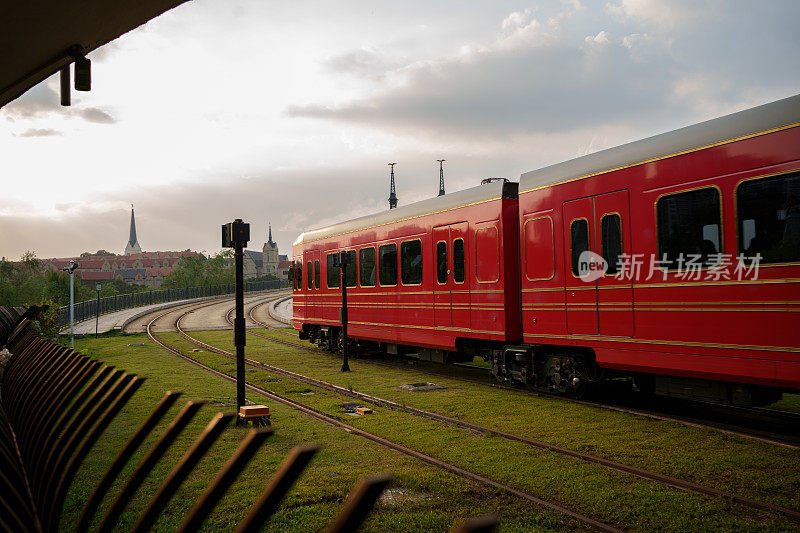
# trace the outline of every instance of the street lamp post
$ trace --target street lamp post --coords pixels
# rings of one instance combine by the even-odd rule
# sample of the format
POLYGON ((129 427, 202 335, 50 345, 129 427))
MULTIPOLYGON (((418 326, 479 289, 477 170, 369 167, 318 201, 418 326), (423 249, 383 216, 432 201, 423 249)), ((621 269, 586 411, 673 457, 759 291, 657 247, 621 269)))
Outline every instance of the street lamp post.
POLYGON ((69 266, 60 269, 70 274, 70 345, 74 350, 74 273, 77 268, 79 268, 79 264, 73 260, 70 259, 69 266))
POLYGON ((96 311, 96 339, 98 336, 99 319, 100 309, 100 294, 102 287, 101 283, 96 283, 97 298, 96 311))

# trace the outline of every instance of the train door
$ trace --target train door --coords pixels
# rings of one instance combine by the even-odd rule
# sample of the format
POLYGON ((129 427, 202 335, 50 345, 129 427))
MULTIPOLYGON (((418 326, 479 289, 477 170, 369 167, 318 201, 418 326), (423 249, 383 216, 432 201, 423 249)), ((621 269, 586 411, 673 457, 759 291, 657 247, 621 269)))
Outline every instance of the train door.
POLYGON ((321 288, 321 276, 320 253, 319 249, 312 252, 313 260, 313 276, 314 280, 313 287, 313 294, 314 318, 317 319, 323 318, 323 314, 324 308, 320 290, 321 288))
POLYGON ((319 288, 319 279, 315 275, 319 269, 319 250, 309 250, 303 252, 304 272, 305 281, 303 289, 306 295, 305 299, 305 315, 306 319, 313 319, 319 317, 319 292, 315 288, 319 288))
POLYGON ((451 300, 452 324, 453 328, 470 329, 471 306, 470 285, 474 277, 474 272, 471 266, 471 255, 468 251, 469 247, 468 232, 468 223, 464 222, 450 225, 450 243, 452 254, 451 300))
POLYGON ((434 326, 452 327, 451 286, 451 266, 450 235, 449 226, 434 227, 432 240, 433 246, 434 268, 433 285, 434 307, 434 326))
POLYGON ((625 273, 623 264, 620 260, 620 254, 631 254, 631 240, 628 190, 622 190, 594 197, 596 253, 602 256, 607 265, 605 275, 597 279, 598 319, 599 335, 626 336, 633 336, 634 330, 633 297, 633 280, 629 270, 625 273))
POLYGON ((633 336, 632 278, 626 275, 618 277, 623 267, 620 256, 624 254, 631 254, 628 191, 624 190, 563 203, 565 251, 567 329, 569 334, 593 334, 620 336, 633 336), (606 271, 601 271, 602 259, 605 263, 606 271))
POLYGON ((595 249, 594 215, 594 203, 592 198, 584 198, 563 203, 565 255, 565 277, 567 328, 569 334, 598 334, 597 297, 597 282, 589 275, 585 275, 581 267, 587 264, 588 253, 595 249))
POLYGON ((313 291, 313 255, 311 251, 303 251, 303 261, 301 267, 303 271, 304 280, 302 290, 305 294, 304 303, 304 315, 307 320, 313 318, 313 291))
POLYGON ((469 287, 470 257, 468 250, 468 226, 465 222, 445 226, 441 226, 433 228, 433 240, 434 274, 433 285, 435 326, 445 327, 470 328, 470 291, 469 287))

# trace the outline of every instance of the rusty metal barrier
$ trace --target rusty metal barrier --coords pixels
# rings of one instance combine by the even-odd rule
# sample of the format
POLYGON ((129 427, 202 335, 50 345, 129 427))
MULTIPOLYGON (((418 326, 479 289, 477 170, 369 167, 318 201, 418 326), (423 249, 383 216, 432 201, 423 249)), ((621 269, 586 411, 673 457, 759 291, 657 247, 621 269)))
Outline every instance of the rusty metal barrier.
MULTIPOLYGON (((61 524, 63 506, 69 489, 81 464, 102 434, 145 380, 102 364, 70 349, 41 338, 31 331, 24 310, 0 307, 0 347, 7 346, 13 355, 6 364, 0 385, 0 531, 47 532, 73 528, 76 533, 89 532, 102 502, 126 465, 179 398, 181 392, 167 392, 113 460, 84 506, 75 525, 61 524)), ((98 518, 96 531, 107 532, 117 527, 118 520, 154 467, 202 407, 203 402, 187 402, 142 458, 116 495, 102 519, 98 518)), ((180 486, 235 417, 236 413, 217 413, 165 478, 131 530, 139 532, 149 530, 180 486)), ((178 532, 197 531, 221 498, 272 433, 272 428, 256 428, 249 432, 184 518, 178 532)), ((298 446, 292 450, 237 527, 236 532, 248 532, 260 530, 318 451, 318 446, 298 446)), ((326 530, 333 533, 357 530, 391 480, 388 474, 360 481, 347 498, 341 511, 326 530)), ((461 533, 492 531, 497 520, 481 518, 468 521, 453 530, 461 533)))

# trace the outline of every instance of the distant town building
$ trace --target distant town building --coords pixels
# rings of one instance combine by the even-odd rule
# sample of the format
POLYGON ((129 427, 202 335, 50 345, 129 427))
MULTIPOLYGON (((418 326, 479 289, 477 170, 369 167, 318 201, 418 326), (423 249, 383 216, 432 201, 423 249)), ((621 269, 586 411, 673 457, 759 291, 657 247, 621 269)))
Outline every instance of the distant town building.
MULTIPOLYGON (((258 277, 263 275, 263 257, 262 253, 254 250, 249 250, 245 249, 243 259, 243 270, 244 278, 247 279, 258 277)), ((233 265, 234 263, 232 257, 229 264, 233 265)))
MULTIPOLYGON (((108 280, 120 280, 130 284, 142 285, 151 288, 158 288, 167 276, 176 269, 183 258, 201 256, 198 252, 189 251, 143 252, 137 238, 134 213, 132 205, 129 236, 124 255, 112 255, 81 257, 49 258, 41 260, 43 270, 59 270, 69 265, 70 260, 77 262, 80 266, 74 274, 83 280, 94 282, 108 280)), ((270 223, 268 230, 268 238, 261 251, 245 250, 243 267, 245 278, 254 278, 269 274, 274 275, 280 279, 287 279, 291 263, 286 255, 280 255, 277 243, 273 241, 270 223)), ((234 260, 230 258, 225 264, 232 266, 234 260)))
POLYGON ((292 262, 288 259, 288 255, 279 255, 278 272, 278 277, 282 279, 288 279, 289 272, 292 262))
POLYGON ((263 246, 262 250, 264 274, 269 274, 276 275, 279 261, 279 257, 278 245, 272 240, 271 224, 270 222, 268 232, 268 240, 263 246))
POLYGON ((84 281, 99 282, 106 280, 118 280, 131 284, 141 285, 151 288, 158 288, 169 274, 177 269, 181 260, 186 257, 194 257, 202 255, 197 252, 189 251, 143 252, 137 238, 133 206, 132 205, 130 224, 129 239, 125 248, 124 255, 116 255, 112 254, 100 256, 56 258, 42 259, 42 266, 43 270, 51 269, 56 271, 68 266, 71 260, 79 263, 79 268, 75 271, 75 275, 84 281))
POLYGON ((284 279, 288 278, 288 270, 292 263, 288 260, 288 256, 279 254, 279 249, 277 244, 273 239, 271 229, 271 224, 268 225, 268 238, 260 253, 254 250, 245 250, 243 261, 244 273, 244 278, 253 278, 268 275, 274 275, 280 279, 284 279))
POLYGON ((201 256, 198 252, 187 251, 179 252, 142 252, 137 254, 42 259, 42 266, 44 270, 59 270, 69 265, 70 260, 77 262, 80 266, 75 272, 76 276, 86 281, 120 280, 130 284, 142 285, 151 288, 158 288, 167 276, 177 268, 183 258, 201 256))

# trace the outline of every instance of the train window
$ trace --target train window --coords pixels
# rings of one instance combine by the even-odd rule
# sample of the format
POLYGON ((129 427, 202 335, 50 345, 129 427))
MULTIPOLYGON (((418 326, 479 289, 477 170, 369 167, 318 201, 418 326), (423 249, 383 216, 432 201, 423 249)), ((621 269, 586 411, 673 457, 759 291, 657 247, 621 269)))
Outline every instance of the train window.
POLYGON ((312 289, 313 285, 313 266, 311 261, 307 262, 307 287, 309 290, 312 289))
POLYGON ((480 283, 490 283, 499 281, 499 252, 498 231, 495 226, 478 228, 475 233, 475 262, 476 280, 480 283))
POLYGON ((397 247, 395 243, 384 245, 379 247, 379 281, 381 285, 397 285, 397 247))
POLYGON ((320 263, 317 259, 314 262, 314 287, 317 289, 321 288, 320 287, 320 263))
POLYGON ((437 271, 437 282, 440 284, 446 284, 448 276, 447 259, 447 244, 443 240, 437 243, 436 251, 437 271))
POLYGON ((348 259, 348 265, 346 269, 346 287, 355 287, 357 283, 357 269, 356 254, 355 250, 345 251, 345 253, 348 259))
POLYGON ((554 260, 553 227, 551 217, 541 217, 527 220, 524 225, 525 269, 526 276, 529 281, 544 280, 552 279, 554 272, 554 260))
POLYGON ((703 264, 710 266, 716 262, 713 255, 721 253, 721 234, 720 225, 721 215, 719 191, 714 187, 700 189, 663 196, 657 200, 657 222, 658 256, 663 267, 670 269, 680 268, 687 261, 698 256, 703 264))
POLYGON ((376 262, 375 247, 370 247, 368 248, 362 248, 359 252, 359 282, 362 287, 375 287, 376 271, 376 262))
POLYGON ((585 219, 572 220, 570 228, 571 246, 571 269, 574 276, 580 277, 579 268, 579 261, 581 254, 589 250, 589 242, 588 221, 585 219))
POLYGON ((302 263, 298 260, 295 265, 296 279, 296 287, 299 291, 302 287, 302 263))
POLYGON ((338 288, 340 285, 340 276, 339 269, 334 266, 334 258, 339 253, 331 253, 327 255, 326 262, 326 268, 327 288, 338 288))
POLYGON ((602 255, 608 266, 606 272, 607 275, 615 275, 619 272, 620 266, 620 257, 623 252, 622 241, 621 217, 617 214, 607 214, 602 217, 601 222, 602 255))
POLYGON ((760 256, 760 263, 784 263, 800 261, 800 173, 791 174, 746 181, 737 188, 736 196, 737 204, 738 247, 739 253, 749 258, 760 256))
POLYGON ((463 239, 459 238, 453 241, 453 280, 457 283, 463 283, 465 279, 465 256, 464 243, 463 239))
POLYGON ((401 280, 404 285, 417 285, 421 284, 423 279, 422 254, 422 244, 420 239, 406 241, 401 243, 401 280))

